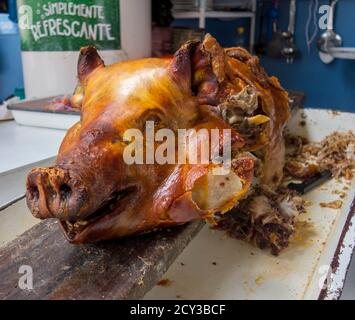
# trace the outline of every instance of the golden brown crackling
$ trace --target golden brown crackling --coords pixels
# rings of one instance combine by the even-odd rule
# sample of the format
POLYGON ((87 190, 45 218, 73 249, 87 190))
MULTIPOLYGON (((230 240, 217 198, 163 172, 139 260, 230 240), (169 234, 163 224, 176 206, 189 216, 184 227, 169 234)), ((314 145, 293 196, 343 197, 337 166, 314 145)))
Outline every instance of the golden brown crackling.
MULTIPOLYGON (((146 232, 157 228, 171 226, 196 219, 212 220, 216 212, 225 212, 235 205, 248 192, 253 176, 253 158, 245 154, 234 161, 233 170, 241 181, 242 189, 232 195, 229 200, 214 210, 200 208, 191 197, 195 182, 211 170, 210 165, 158 165, 154 164, 128 165, 123 161, 123 152, 127 142, 123 141, 124 131, 133 128, 144 130, 144 122, 151 116, 173 130, 180 128, 232 129, 212 110, 232 92, 237 92, 247 85, 252 85, 258 90, 264 112, 271 120, 266 131, 270 143, 263 148, 265 155, 264 178, 267 183, 276 183, 274 176, 282 171, 283 153, 282 129, 288 117, 287 95, 275 79, 267 77, 260 67, 258 60, 239 49, 223 50, 212 37, 208 36, 203 43, 189 42, 180 49, 171 60, 152 58, 122 62, 105 67, 91 49, 83 50, 79 64, 79 77, 84 95, 81 101, 81 120, 69 130, 61 145, 55 164, 58 174, 49 168, 35 169, 28 175, 28 182, 42 192, 39 201, 34 201, 30 196, 36 194, 28 188, 27 197, 30 209, 36 215, 44 218, 56 217, 69 223, 88 219, 89 223, 70 238, 65 222, 63 227, 70 241, 77 243, 91 242, 146 232), (64 194, 68 198, 61 203, 58 192, 52 192, 53 186, 61 187, 64 180, 70 190, 64 194), (117 196, 119 200, 112 209, 107 208, 103 215, 94 216, 106 204, 117 196), (230 52, 243 58, 230 57, 230 52)), ((237 153, 244 145, 243 139, 234 128, 232 132, 233 151, 237 153)))

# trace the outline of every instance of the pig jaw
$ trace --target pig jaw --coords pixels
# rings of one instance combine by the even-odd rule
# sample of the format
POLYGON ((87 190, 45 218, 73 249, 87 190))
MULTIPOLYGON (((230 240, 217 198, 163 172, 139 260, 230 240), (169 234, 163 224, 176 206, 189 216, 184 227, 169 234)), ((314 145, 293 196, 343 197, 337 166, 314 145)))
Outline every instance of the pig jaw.
POLYGON ((250 186, 250 181, 253 174, 253 160, 249 158, 242 158, 247 169, 242 177, 232 170, 228 175, 216 177, 212 174, 214 166, 208 165, 178 165, 172 168, 162 183, 152 193, 149 186, 141 185, 128 188, 119 193, 86 219, 71 223, 67 221, 61 221, 62 228, 68 240, 72 243, 79 243, 94 242, 137 234, 165 227, 181 224, 198 219, 203 219, 213 223, 215 214, 225 212, 233 207, 240 199, 244 197, 250 186))

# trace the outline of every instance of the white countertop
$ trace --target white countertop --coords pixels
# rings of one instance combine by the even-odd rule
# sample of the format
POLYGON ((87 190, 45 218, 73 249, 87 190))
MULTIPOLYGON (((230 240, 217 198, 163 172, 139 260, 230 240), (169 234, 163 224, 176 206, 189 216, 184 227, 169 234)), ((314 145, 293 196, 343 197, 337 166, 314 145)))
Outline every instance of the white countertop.
POLYGON ((52 129, 31 127, 18 125, 15 121, 0 121, 0 174, 10 170, 18 168, 35 162, 54 157, 57 153, 61 142, 66 132, 65 130, 58 130, 52 129))
POLYGON ((65 130, 60 130, 22 126, 13 121, 0 121, 0 208, 5 205, 24 195, 25 191, 25 179, 30 169, 35 166, 47 166, 51 165, 58 151, 61 142, 66 132, 65 130))

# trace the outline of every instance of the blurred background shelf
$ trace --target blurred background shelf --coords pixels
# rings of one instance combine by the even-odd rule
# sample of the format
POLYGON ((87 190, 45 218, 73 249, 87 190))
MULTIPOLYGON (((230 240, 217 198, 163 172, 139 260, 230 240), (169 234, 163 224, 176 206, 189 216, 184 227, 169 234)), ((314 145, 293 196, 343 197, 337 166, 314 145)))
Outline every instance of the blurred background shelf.
MULTIPOLYGON (((205 18, 253 18, 255 15, 255 13, 246 11, 206 11, 205 14, 205 18)), ((189 19, 200 18, 201 13, 198 11, 173 11, 173 15, 175 19, 189 19)))
MULTIPOLYGON (((207 0, 194 1, 196 6, 191 5, 193 4, 186 5, 186 10, 182 10, 184 6, 177 4, 182 1, 173 1, 174 6, 172 14, 175 19, 198 19, 199 28, 206 28, 206 19, 212 18, 223 19, 231 19, 246 18, 250 18, 249 46, 249 49, 252 53, 254 46, 256 17, 257 1, 253 0, 244 1, 247 5, 247 9, 241 8, 239 10, 235 8, 232 10, 225 11, 221 10, 211 10, 218 8, 224 8, 221 2, 217 8, 216 6, 217 2, 215 0, 214 2, 207 0)), ((192 2, 191 0, 186 2, 192 2)))

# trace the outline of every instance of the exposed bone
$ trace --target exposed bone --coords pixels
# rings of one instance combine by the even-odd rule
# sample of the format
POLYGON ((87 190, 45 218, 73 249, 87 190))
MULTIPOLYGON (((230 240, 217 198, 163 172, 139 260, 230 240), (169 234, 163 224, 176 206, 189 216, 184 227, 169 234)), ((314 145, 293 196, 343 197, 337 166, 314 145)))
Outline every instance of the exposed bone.
POLYGON ((247 85, 238 93, 229 97, 228 98, 226 103, 228 108, 238 108, 242 110, 244 112, 250 115, 251 114, 257 109, 258 105, 258 94, 256 90, 252 86, 248 85, 247 85))
POLYGON ((197 180, 192 191, 192 198, 201 209, 206 210, 212 210, 219 211, 227 202, 232 200, 242 189, 243 185, 240 178, 231 170, 230 173, 226 175, 214 175, 211 171, 205 176, 197 180))

